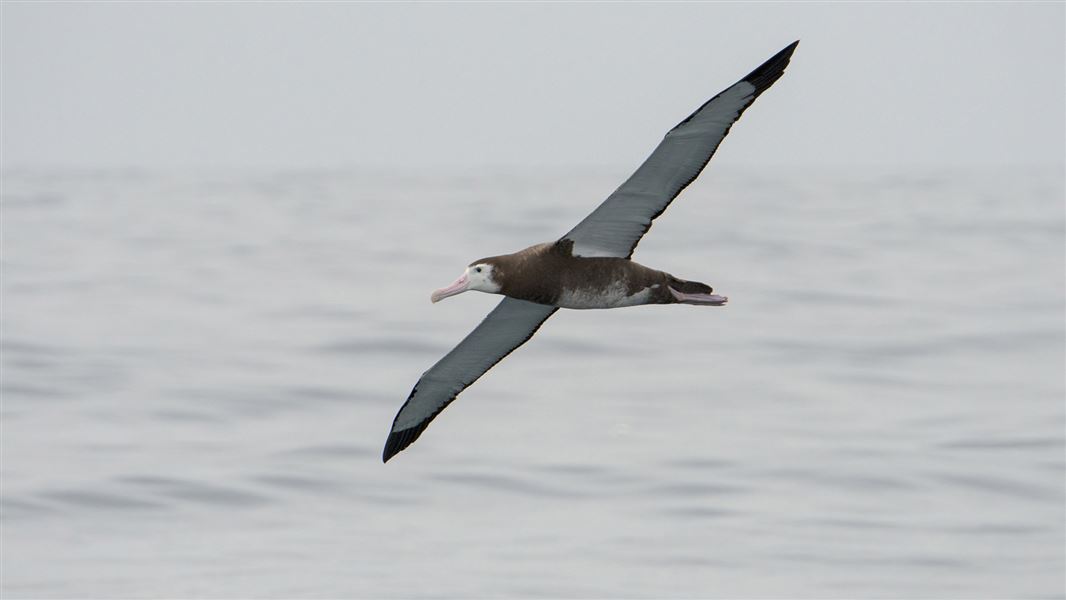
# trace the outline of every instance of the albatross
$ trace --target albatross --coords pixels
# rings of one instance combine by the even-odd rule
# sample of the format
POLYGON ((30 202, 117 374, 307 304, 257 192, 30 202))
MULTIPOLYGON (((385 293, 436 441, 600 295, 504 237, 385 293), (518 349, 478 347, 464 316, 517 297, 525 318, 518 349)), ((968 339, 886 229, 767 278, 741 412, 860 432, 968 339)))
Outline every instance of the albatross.
POLYGON ((756 98, 782 76, 799 41, 787 46, 738 82, 719 93, 669 131, 658 146, 633 175, 575 227, 556 241, 538 244, 512 254, 483 258, 470 263, 454 283, 431 293, 432 303, 471 290, 506 296, 470 334, 421 376, 393 421, 382 455, 384 463, 410 445, 425 431, 431 421, 463 391, 507 355, 530 339, 542 324, 559 309, 603 309, 649 304, 679 304, 722 306, 728 301, 705 283, 685 280, 630 260, 637 243, 678 194, 699 175, 733 125, 756 98))

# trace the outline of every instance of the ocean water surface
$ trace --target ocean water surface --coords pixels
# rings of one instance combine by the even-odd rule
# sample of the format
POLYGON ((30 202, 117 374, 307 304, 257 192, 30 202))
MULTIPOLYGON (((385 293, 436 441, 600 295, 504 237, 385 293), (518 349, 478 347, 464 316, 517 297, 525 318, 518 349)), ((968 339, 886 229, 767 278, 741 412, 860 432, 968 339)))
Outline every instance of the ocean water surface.
POLYGON ((2 595, 6 598, 558 597, 1063 598, 1066 572, 1064 177, 1062 167, 907 171, 720 172, 712 166, 656 223, 634 256, 644 264, 708 283, 731 300, 727 307, 652 306, 605 311, 559 311, 532 339, 465 392, 414 445, 383 466, 379 456, 392 419, 419 375, 476 325, 498 298, 471 292, 431 306, 429 292, 452 281, 470 260, 557 238, 591 210, 628 174, 626 169, 406 174, 359 171, 272 172, 8 171, 2 177, 2 595))

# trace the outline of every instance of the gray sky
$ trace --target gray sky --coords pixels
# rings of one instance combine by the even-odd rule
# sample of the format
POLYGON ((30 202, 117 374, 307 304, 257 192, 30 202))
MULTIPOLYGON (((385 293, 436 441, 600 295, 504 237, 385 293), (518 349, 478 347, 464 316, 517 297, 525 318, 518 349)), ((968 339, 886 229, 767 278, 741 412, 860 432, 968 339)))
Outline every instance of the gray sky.
POLYGON ((637 165, 674 123, 795 39, 802 40, 786 76, 756 102, 727 139, 715 161, 744 165, 873 165, 890 166, 1063 163, 1066 134, 1066 4, 994 4, 503 4, 9 3, 2 4, 2 146, 4 166, 201 167, 427 167, 637 165))

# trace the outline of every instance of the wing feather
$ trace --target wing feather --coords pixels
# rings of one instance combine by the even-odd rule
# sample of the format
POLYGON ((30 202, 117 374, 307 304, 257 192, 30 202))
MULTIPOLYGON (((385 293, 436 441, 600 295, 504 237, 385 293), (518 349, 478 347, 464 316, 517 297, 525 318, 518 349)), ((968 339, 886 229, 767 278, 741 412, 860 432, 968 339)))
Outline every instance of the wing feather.
POLYGON ((422 375, 395 418, 383 452, 383 463, 415 441, 435 417, 467 387, 515 349, 530 339, 537 330, 558 308, 506 297, 465 339, 422 375))
POLYGON ((798 41, 787 47, 735 84, 708 101, 667 133, 663 140, 635 173, 590 214, 562 238, 574 241, 573 251, 575 255, 589 257, 630 257, 642 237, 649 229, 653 220, 665 210, 676 196, 700 174, 733 124, 753 101, 782 76, 798 41))

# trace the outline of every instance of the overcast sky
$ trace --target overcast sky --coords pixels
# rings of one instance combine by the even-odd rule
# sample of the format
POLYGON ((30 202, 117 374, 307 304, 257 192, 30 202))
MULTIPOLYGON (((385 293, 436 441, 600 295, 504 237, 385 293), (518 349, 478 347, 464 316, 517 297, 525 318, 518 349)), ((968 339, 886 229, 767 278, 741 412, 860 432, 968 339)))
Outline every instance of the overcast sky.
POLYGON ((1062 164, 1066 159, 1066 6, 1063 2, 983 4, 510 4, 6 3, 2 5, 2 154, 3 166, 200 167, 477 167, 491 165, 566 166, 638 164, 676 122, 796 38, 802 41, 785 76, 756 102, 727 139, 715 161, 744 165, 874 165, 900 167, 931 165, 1062 164))

